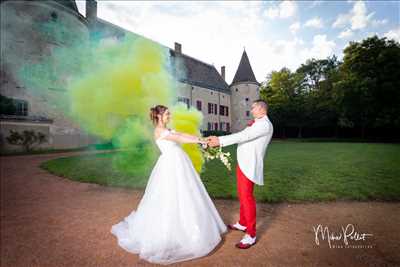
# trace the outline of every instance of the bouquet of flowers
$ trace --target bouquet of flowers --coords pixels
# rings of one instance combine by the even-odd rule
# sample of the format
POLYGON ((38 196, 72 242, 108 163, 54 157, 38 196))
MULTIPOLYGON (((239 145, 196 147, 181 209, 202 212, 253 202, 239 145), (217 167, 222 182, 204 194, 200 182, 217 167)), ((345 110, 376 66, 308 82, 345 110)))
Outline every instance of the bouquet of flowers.
POLYGON ((231 164, 232 160, 229 152, 222 152, 222 148, 220 147, 210 147, 206 144, 203 144, 202 146, 203 150, 202 151, 203 155, 206 160, 207 161, 212 160, 218 158, 226 167, 230 172, 231 170, 231 164))

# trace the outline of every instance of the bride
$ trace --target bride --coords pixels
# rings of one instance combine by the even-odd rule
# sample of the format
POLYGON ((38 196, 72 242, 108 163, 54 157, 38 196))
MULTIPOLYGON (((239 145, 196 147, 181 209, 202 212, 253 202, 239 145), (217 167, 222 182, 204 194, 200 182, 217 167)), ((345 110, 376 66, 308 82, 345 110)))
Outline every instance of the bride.
POLYGON ((168 264, 205 256, 214 249, 221 240, 221 234, 225 233, 227 229, 206 190, 190 159, 181 147, 180 143, 203 143, 207 142, 195 136, 177 132, 166 127, 171 115, 168 108, 158 104, 155 108, 151 108, 150 117, 155 126, 154 137, 161 153, 151 173, 143 196, 137 208, 120 222, 112 226, 111 233, 117 237, 119 246, 129 252, 139 254, 139 257, 153 263, 168 264))

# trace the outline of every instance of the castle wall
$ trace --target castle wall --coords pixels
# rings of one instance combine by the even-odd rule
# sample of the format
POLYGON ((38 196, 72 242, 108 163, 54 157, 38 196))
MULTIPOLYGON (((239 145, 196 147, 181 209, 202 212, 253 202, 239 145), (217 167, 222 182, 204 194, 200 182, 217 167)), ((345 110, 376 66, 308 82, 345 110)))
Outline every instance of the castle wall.
POLYGON ((180 83, 178 91, 178 97, 184 97, 189 99, 189 104, 195 108, 197 108, 197 101, 201 101, 201 111, 203 115, 203 123, 200 130, 204 131, 208 130, 208 123, 212 123, 212 130, 215 130, 215 123, 219 124, 218 125, 218 130, 221 130, 221 123, 223 123, 222 128, 223 132, 227 130, 227 123, 229 123, 229 127, 231 127, 231 97, 229 94, 209 89, 202 87, 191 85, 184 83, 180 83), (208 111, 208 103, 217 104, 217 114, 214 112, 210 114, 208 111), (228 106, 228 116, 220 114, 220 105, 228 106))
POLYGON ((244 83, 238 83, 231 85, 232 99, 231 105, 232 107, 232 131, 237 132, 243 130, 246 126, 249 120, 253 119, 250 112, 252 103, 260 97, 259 88, 258 84, 252 83, 248 83, 242 82, 244 83), (248 111, 248 114, 245 112, 248 111))
MULTIPOLYGON (((91 30, 99 30, 95 27, 91 29, 85 18, 55 1, 6 1, 1 3, 1 59, 0 74, 1 94, 14 99, 25 100, 28 104, 28 115, 25 120, 11 121, 3 121, 2 125, 5 130, 1 132, 3 143, 8 130, 13 128, 21 131, 30 127, 47 134, 49 143, 42 145, 42 148, 73 148, 79 146, 84 146, 97 141, 95 137, 90 136, 80 129, 78 125, 68 119, 54 104, 54 99, 63 99, 67 91, 62 82, 54 86, 45 85, 49 88, 41 88, 43 93, 37 94, 30 88, 25 88, 21 83, 17 74, 21 66, 41 61, 44 58, 52 53, 53 49, 73 45, 72 32, 76 37, 85 39, 90 37, 91 30), (62 25, 63 29, 57 28, 55 36, 49 27, 47 34, 43 34, 40 27, 57 24, 62 25), (44 120, 29 121, 30 117, 44 118, 44 120)), ((258 86, 254 84, 238 84, 231 87, 232 94, 225 93, 180 82, 177 94, 178 100, 183 101, 197 109, 197 101, 201 101, 201 111, 204 117, 201 131, 212 130, 219 130, 235 132, 243 129, 250 118, 245 115, 245 111, 249 109, 251 102, 259 97, 258 86), (220 113, 220 105, 228 107, 228 115, 220 113), (209 102, 213 104, 213 112, 209 114, 208 107, 209 102), (218 108, 215 113, 215 103, 218 108), (244 99, 248 97, 248 102, 244 99)), ((102 20, 98 25, 103 32, 114 25, 102 20)), ((113 28, 117 32, 111 31, 110 36, 120 36, 125 29, 113 28)), ((66 81, 69 77, 61 77, 61 81, 66 81)), ((8 147, 8 149, 15 149, 15 147, 8 147)))
MULTIPOLYGON (((23 66, 39 62, 45 57, 51 54, 54 48, 72 45, 73 37, 89 38, 89 30, 79 15, 54 1, 6 1, 1 3, 1 55, 0 76, 1 94, 9 98, 28 101, 28 115, 26 120, 11 123, 7 123, 8 127, 14 127, 18 129, 24 129, 30 127, 43 129, 49 136, 49 143, 41 147, 64 148, 70 148, 88 144, 90 137, 83 132, 58 110, 58 106, 54 108, 52 99, 60 99, 66 94, 66 88, 61 84, 69 77, 59 77, 62 83, 46 88, 40 88, 40 93, 31 88, 25 88, 18 74, 23 66), (54 120, 44 126, 30 125, 28 117, 39 117, 54 120), (63 25, 63 29, 55 28, 54 25, 63 25)), ((2 132, 3 142, 8 133, 2 132)))

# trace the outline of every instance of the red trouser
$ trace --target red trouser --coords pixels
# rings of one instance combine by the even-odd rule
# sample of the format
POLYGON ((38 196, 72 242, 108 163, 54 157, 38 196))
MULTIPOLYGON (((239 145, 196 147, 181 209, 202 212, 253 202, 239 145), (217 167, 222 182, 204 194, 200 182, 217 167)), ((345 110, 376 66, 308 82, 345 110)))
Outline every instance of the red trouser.
POLYGON ((242 225, 247 227, 246 232, 248 234, 253 238, 256 234, 256 203, 254 195, 253 196, 254 183, 244 175, 238 164, 236 169, 237 175, 237 187, 240 204, 240 218, 239 223, 242 225))

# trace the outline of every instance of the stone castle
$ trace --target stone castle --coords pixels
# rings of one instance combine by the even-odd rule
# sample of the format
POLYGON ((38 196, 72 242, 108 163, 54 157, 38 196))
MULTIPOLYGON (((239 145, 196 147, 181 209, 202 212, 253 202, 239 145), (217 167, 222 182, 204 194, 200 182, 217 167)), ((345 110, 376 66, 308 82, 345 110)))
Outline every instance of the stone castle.
MULTIPOLYGON (((7 151, 15 148, 4 141, 10 129, 21 131, 27 129, 34 129, 45 133, 49 138, 49 142, 43 145, 44 148, 72 148, 85 146, 96 142, 95 138, 85 133, 61 114, 52 110, 48 99, 43 99, 29 94, 25 88, 17 82, 13 66, 23 65, 27 61, 36 60, 49 53, 54 46, 69 46, 68 39, 62 40, 55 40, 51 38, 42 38, 37 32, 32 24, 50 21, 61 21, 80 35, 90 37, 94 32, 101 33, 101 38, 113 38, 120 39, 131 32, 97 17, 97 2, 93 0, 86 0, 86 17, 80 14, 74 0, 63 0, 41 1, 37 0, 23 1, 7 1, 1 0, 1 59, 0 74, 1 96, 12 100, 16 108, 15 114, 1 114, 1 144, 7 151)), ((259 98, 260 84, 257 82, 245 50, 243 52, 238 68, 232 82, 228 84, 225 79, 225 66, 221 67, 220 74, 214 66, 192 57, 183 53, 181 44, 175 42, 174 49, 169 48, 171 59, 179 59, 186 71, 185 77, 179 80, 177 100, 200 110, 204 116, 202 131, 211 131, 236 132, 244 128, 247 121, 251 119, 250 108, 253 101, 259 98)), ((63 89, 57 88, 47 88, 51 95, 63 94, 63 89)))

